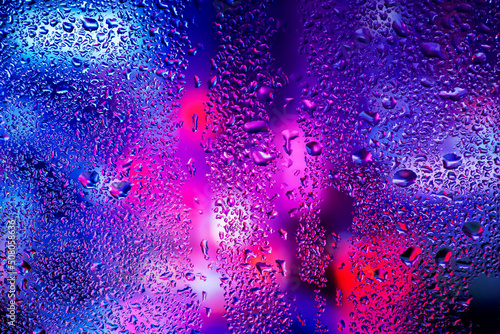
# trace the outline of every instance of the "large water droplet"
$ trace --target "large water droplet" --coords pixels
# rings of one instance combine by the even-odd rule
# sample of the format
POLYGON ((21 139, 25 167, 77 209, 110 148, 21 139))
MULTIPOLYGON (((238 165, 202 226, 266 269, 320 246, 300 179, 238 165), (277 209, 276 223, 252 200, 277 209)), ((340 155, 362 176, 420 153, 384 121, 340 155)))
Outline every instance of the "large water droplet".
POLYGON ((451 249, 450 249, 446 247, 441 247, 437 252, 435 256, 436 263, 441 266, 444 266, 449 263, 450 259, 451 259, 452 253, 451 249))
POLYGON ((419 247, 413 246, 411 246, 399 256, 405 265, 410 266, 414 264, 418 259, 422 251, 419 247))
POLYGON ((436 58, 445 59, 444 55, 441 49, 441 47, 438 43, 430 42, 422 42, 421 45, 421 49, 424 56, 432 58, 436 58))
POLYGON ((253 151, 251 155, 252 157, 253 162, 257 165, 261 166, 265 166, 272 162, 276 157, 274 154, 269 154, 262 151, 261 151, 255 150, 257 151, 253 151))
POLYGON ((468 91, 465 89, 460 88, 456 87, 453 91, 441 91, 439 94, 439 96, 443 99, 449 99, 453 101, 458 101, 460 100, 468 94, 468 91))
POLYGON ((273 100, 274 96, 274 90, 268 87, 264 86, 262 87, 260 87, 257 93, 258 98, 263 101, 268 102, 273 100))
POLYGON ((416 182, 417 176, 413 171, 409 170, 400 170, 395 173, 393 177, 393 184, 394 184, 400 187, 406 187, 410 186, 416 182))
POLYGON ((462 165, 462 157, 459 156, 454 153, 450 153, 443 156, 443 167, 446 169, 455 169, 462 165))
POLYGON ((463 224, 462 229, 463 233, 473 240, 478 240, 481 236, 483 232, 483 228, 481 224, 477 222, 467 222, 463 224))
POLYGON ((261 120, 257 120, 259 121, 254 121, 248 122, 244 124, 244 130, 248 133, 268 132, 269 130, 267 123, 261 120))
POLYGON ((85 17, 83 18, 82 19, 82 25, 85 30, 90 31, 94 31, 98 29, 99 27, 98 21, 92 18, 85 17))
POLYGON ((370 42, 372 38, 370 30, 366 28, 361 28, 355 31, 355 36, 358 41, 364 43, 368 43, 370 42))
POLYGON ((282 133, 282 135, 285 141, 284 148, 287 154, 289 155, 292 153, 291 142, 294 139, 298 138, 299 134, 299 132, 298 131, 288 130, 283 130, 282 133))
POLYGON ((402 22, 398 20, 394 20, 396 21, 393 21, 392 26, 397 35, 401 37, 407 37, 409 33, 407 28, 405 24, 402 22))
POLYGON ((270 265, 264 262, 259 262, 255 264, 258 271, 262 274, 265 272, 267 272, 271 271, 273 267, 270 265))
POLYGON ((317 156, 321 154, 322 152, 322 146, 319 142, 315 141, 313 141, 308 143, 307 142, 306 147, 307 153, 312 156, 317 156))
POLYGON ((18 265, 19 272, 25 274, 29 273, 31 270, 31 265, 27 262, 24 260, 22 260, 18 265))
POLYGON ((208 245, 208 241, 205 239, 203 239, 200 244, 200 246, 204 257, 207 261, 209 258, 208 252, 209 248, 208 245))
POLYGON ((364 165, 372 161, 372 153, 365 148, 363 148, 353 153, 352 158, 354 163, 364 165))
POLYGON ((125 181, 119 181, 121 182, 116 182, 112 183, 109 189, 111 195, 117 199, 121 199, 127 197, 129 191, 130 191, 132 187, 132 183, 125 181))
POLYGON ((376 112, 363 111, 358 115, 362 118, 369 124, 374 126, 378 124, 380 120, 380 117, 378 113, 376 112))
POLYGON ((391 98, 385 98, 382 100, 382 104, 385 109, 392 109, 396 106, 397 102, 395 98, 393 97, 389 97, 391 98))
POLYGON ((472 58, 472 62, 475 64, 480 64, 486 61, 487 57, 486 56, 483 52, 479 52, 475 54, 474 54, 472 58))
POLYGON ((375 279, 376 279, 381 282, 385 281, 387 279, 388 271, 382 268, 380 268, 375 270, 374 275, 375 279))
POLYGON ((84 188, 90 189, 94 189, 96 188, 98 183, 99 183, 99 175, 97 172, 93 171, 92 172, 88 171, 83 171, 78 178, 79 182, 80 181, 84 188))
POLYGON ((65 31, 69 33, 71 33, 74 29, 74 28, 73 24, 72 24, 68 22, 63 22, 62 26, 64 31, 65 31))

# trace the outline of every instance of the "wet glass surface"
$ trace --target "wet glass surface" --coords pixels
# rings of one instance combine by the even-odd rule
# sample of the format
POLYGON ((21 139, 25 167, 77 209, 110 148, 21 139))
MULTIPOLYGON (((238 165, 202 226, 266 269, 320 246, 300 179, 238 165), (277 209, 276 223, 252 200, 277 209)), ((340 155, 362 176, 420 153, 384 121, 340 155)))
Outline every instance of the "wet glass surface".
POLYGON ((498 125, 500 4, 495 1, 350 1, 128 0, 106 1, 0 0, 0 328, 0 333, 447 333, 500 333, 500 250, 498 220, 500 165, 500 134, 498 125))

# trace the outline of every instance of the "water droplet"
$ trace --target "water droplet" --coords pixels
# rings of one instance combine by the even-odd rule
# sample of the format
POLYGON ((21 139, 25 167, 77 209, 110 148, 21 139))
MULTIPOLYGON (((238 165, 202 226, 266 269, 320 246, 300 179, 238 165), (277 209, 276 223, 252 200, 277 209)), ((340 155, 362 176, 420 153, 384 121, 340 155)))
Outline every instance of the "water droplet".
POLYGON ((192 132, 197 132, 198 128, 198 113, 197 115, 196 113, 192 115, 192 132))
POLYGON ((315 141, 314 141, 307 143, 306 146, 307 153, 312 156, 317 156, 321 154, 322 152, 323 147, 322 146, 319 142, 315 141))
POLYGON ((443 99, 449 99, 453 101, 458 101, 460 100, 468 94, 468 91, 465 89, 460 88, 456 87, 453 91, 441 91, 439 94, 439 96, 443 99))
POLYGON ((278 231, 278 232, 283 239, 286 240, 287 240, 287 232, 282 228, 281 227, 278 231))
POLYGON ((195 160, 194 158, 190 158, 187 163, 186 165, 189 173, 190 173, 191 177, 194 177, 196 172, 196 167, 194 165, 195 160))
POLYGON ((433 58, 445 59, 444 55, 441 49, 441 47, 438 43, 430 42, 422 42, 421 44, 421 48, 422 52, 426 57, 433 58))
POLYGON ((286 276, 286 267, 285 260, 282 260, 278 259, 274 262, 276 262, 279 271, 282 276, 286 276))
POLYGON ((338 324, 338 331, 342 331, 341 332, 344 330, 346 325, 345 326, 345 321, 341 319, 338 324))
POLYGON ((382 104, 385 109, 394 109, 397 103, 396 99, 393 97, 389 97, 391 98, 385 98, 382 100, 382 104))
POLYGON ((274 90, 268 87, 264 86, 263 86, 261 87, 260 87, 257 93, 258 98, 263 101, 268 102, 273 100, 274 96, 274 90))
POLYGON ((248 122, 244 124, 244 130, 248 133, 268 132, 269 130, 267 123, 263 121, 259 120, 258 121, 254 121, 248 122))
POLYGON ((462 164, 462 157, 457 155, 454 153, 450 153, 443 156, 443 167, 446 169, 455 169, 461 166, 462 164))
POLYGON ((474 53, 472 60, 473 64, 481 64, 486 61, 487 57, 486 56, 483 52, 479 52, 475 54, 474 53))
POLYGON ((392 26, 397 35, 401 37, 406 37, 408 36, 409 32, 405 24, 402 22, 398 20, 394 20, 396 21, 393 21, 392 26))
POLYGON ((113 197, 117 199, 121 199, 126 198, 128 194, 132 187, 132 183, 125 181, 118 181, 120 182, 116 182, 112 183, 109 189, 110 193, 113 197))
POLYGON ((363 148, 353 153, 352 158, 353 162, 357 164, 364 165, 372 161, 372 156, 371 152, 366 149, 367 148, 363 148))
POLYGON ((213 89, 217 84, 217 76, 213 76, 209 81, 208 83, 208 87, 209 89, 213 89))
POLYGON ((481 224, 477 222, 467 222, 463 224, 462 229, 463 233, 470 238, 474 240, 478 240, 481 236, 483 232, 483 228, 481 224))
POLYGON ((27 261, 23 260, 18 264, 19 273, 26 274, 30 272, 31 270, 31 266, 27 261))
POLYGON ((316 108, 316 104, 313 102, 309 100, 305 99, 306 100, 302 100, 302 104, 304 109, 307 111, 312 115, 316 108))
POLYGON ((434 81, 429 80, 431 79, 426 78, 422 78, 421 81, 421 85, 425 87, 430 88, 434 86, 435 85, 434 81))
POLYGON ((448 264, 451 258, 452 254, 452 250, 446 247, 441 247, 437 252, 435 256, 436 263, 441 266, 444 266, 448 264))
POLYGON ((99 27, 98 21, 92 18, 84 17, 82 19, 82 25, 85 30, 90 31, 94 31, 98 29, 99 27))
POLYGON ((411 246, 405 251, 400 255, 400 257, 403 263, 408 266, 412 266, 418 259, 422 251, 421 248, 415 246, 411 246))
POLYGON ((99 175, 97 172, 93 171, 92 172, 88 171, 83 171, 78 178, 84 188, 89 189, 95 189, 100 180, 99 175))
POLYGON ((256 265, 257 270, 262 274, 265 272, 267 272, 271 271, 273 267, 270 265, 264 262, 257 262, 256 265))
POLYGON ((104 264, 103 264, 100 262, 96 262, 92 263, 92 264, 90 268, 93 271, 100 271, 103 267, 104 269, 104 264))
POLYGON ((284 147, 285 151, 288 155, 291 155, 292 151, 291 145, 291 141, 299 137, 299 133, 298 131, 288 130, 283 130, 282 133, 282 135, 285 141, 284 147))
POLYGON ((406 170, 401 170, 396 172, 393 177, 393 184, 404 188, 412 185, 416 182, 417 176, 413 171, 404 169, 406 170))
POLYGON ((368 28, 361 28, 355 31, 355 36, 358 41, 364 43, 369 43, 371 40, 372 39, 371 32, 368 28))
POLYGON ((195 88, 199 88, 201 86, 201 82, 200 78, 196 75, 194 75, 194 86, 195 88))
POLYGON ((107 26, 108 24, 108 28, 112 29, 118 27, 118 22, 116 18, 107 18, 106 21, 107 26))
POLYGON ((375 112, 364 111, 359 114, 359 116, 362 118, 369 124, 373 126, 377 125, 379 123, 380 119, 379 113, 375 112))
POLYGON ((374 275, 375 279, 376 279, 381 282, 385 281, 387 279, 388 271, 382 268, 380 268, 375 270, 374 275))
POLYGON ((272 162, 276 157, 274 154, 270 154, 262 151, 256 150, 252 152, 251 156, 254 163, 259 166, 265 166, 272 162))
POLYGON ((69 33, 71 33, 74 29, 74 25, 68 22, 63 22, 62 26, 64 31, 65 31, 69 33))

